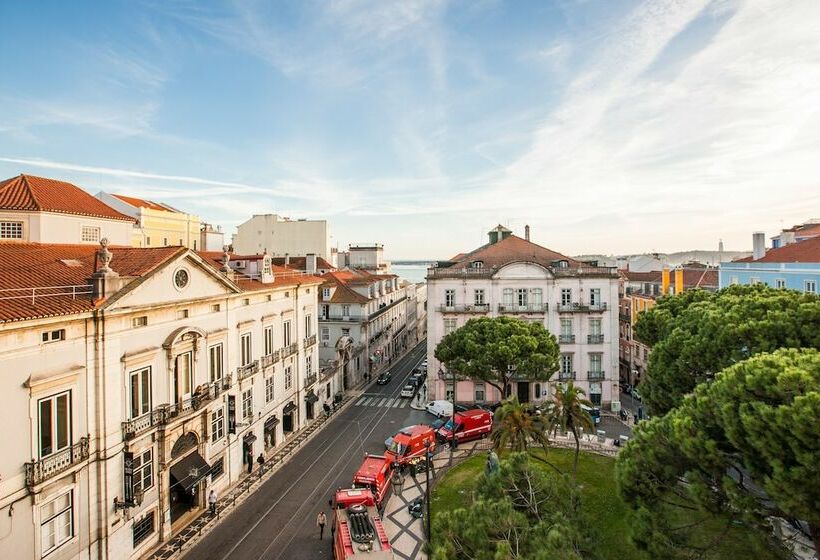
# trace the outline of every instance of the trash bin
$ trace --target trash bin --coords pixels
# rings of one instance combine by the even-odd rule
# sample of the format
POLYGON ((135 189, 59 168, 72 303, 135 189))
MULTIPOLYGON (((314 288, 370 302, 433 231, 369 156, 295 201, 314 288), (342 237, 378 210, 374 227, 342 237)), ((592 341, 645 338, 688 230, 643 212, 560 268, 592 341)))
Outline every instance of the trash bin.
POLYGON ((606 434, 605 430, 597 430, 597 438, 599 443, 604 443, 606 438, 606 434))

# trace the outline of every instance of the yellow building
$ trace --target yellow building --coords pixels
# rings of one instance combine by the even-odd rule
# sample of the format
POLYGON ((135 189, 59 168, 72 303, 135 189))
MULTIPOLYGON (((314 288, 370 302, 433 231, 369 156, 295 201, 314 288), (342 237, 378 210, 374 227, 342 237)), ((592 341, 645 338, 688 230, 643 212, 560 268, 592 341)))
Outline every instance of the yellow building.
POLYGON ((183 246, 195 250, 200 250, 200 218, 195 215, 185 213, 165 204, 123 195, 100 192, 95 196, 121 213, 134 217, 136 221, 132 235, 132 246, 139 247, 183 246))

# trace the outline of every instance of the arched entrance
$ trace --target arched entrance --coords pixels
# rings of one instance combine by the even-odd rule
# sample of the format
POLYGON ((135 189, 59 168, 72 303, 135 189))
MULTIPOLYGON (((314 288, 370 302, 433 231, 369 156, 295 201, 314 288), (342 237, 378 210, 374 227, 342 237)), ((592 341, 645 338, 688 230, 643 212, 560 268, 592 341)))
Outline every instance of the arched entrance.
POLYGON ((353 342, 352 338, 348 336, 343 336, 338 339, 336 344, 337 358, 337 363, 341 364, 341 368, 343 373, 342 382, 343 386, 343 390, 347 390, 354 385, 350 370, 350 363, 352 358, 353 342))
POLYGON ((192 432, 188 432, 177 439, 172 448, 171 453, 172 464, 169 469, 169 494, 171 521, 172 524, 190 511, 197 509, 202 505, 204 499, 202 495, 202 482, 210 471, 210 466, 198 452, 198 436, 192 432))

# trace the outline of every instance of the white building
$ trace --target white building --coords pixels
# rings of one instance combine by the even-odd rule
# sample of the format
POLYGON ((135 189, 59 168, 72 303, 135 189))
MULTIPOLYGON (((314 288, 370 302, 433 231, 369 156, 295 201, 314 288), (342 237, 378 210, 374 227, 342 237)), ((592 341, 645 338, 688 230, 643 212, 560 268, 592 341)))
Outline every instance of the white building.
POLYGON ((200 229, 200 239, 199 250, 204 251, 222 251, 225 245, 224 235, 221 226, 217 226, 207 223, 202 223, 200 229))
POLYGON ((316 295, 322 279, 277 267, 264 260, 253 277, 236 273, 229 254, 199 254, 182 247, 146 248, 0 243, 0 260, 18 272, 4 274, 0 305, 0 419, 5 427, 0 464, 0 558, 136 559, 161 541, 167 540, 204 508, 208 489, 223 491, 244 476, 248 460, 278 446, 313 417, 315 404, 333 391, 330 381, 318 377, 316 295))
MULTIPOLYGON (((523 402, 540 401, 550 397, 554 383, 572 379, 595 404, 605 406, 618 399, 618 274, 615 268, 589 266, 511 234, 510 230, 498 225, 489 234, 489 243, 467 254, 463 254, 428 270, 427 354, 430 371, 435 373, 435 398, 450 398, 453 389, 450 377, 434 356, 435 347, 445 335, 477 317, 507 315, 541 323, 556 336, 560 346, 560 368, 548 383, 519 379, 513 382, 512 392, 523 402)), ((494 402, 503 398, 491 385, 463 380, 457 382, 456 399, 463 402, 494 402)))
POLYGON ((233 237, 233 251, 242 254, 260 254, 266 252, 275 257, 282 257, 286 255, 305 255, 311 253, 328 260, 331 258, 330 253, 328 228, 326 220, 293 220, 274 214, 255 215, 237 227, 237 232, 233 237))
POLYGON ((337 252, 337 268, 352 268, 369 272, 373 274, 389 274, 391 270, 390 262, 384 259, 383 250, 383 245, 378 243, 371 244, 351 244, 346 252, 337 252))
POLYGON ((112 208, 75 185, 61 181, 28 175, 21 175, 0 182, 0 242, 98 244, 102 238, 107 238, 112 245, 131 246, 135 219, 112 208))

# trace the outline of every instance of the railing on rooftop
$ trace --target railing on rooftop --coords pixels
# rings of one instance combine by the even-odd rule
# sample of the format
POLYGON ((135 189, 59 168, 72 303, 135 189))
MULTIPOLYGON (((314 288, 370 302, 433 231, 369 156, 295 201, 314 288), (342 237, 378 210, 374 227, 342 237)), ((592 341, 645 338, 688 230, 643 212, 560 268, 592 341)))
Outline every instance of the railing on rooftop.
POLYGON ((15 288, 0 289, 0 300, 30 300, 33 306, 36 302, 37 298, 54 297, 69 297, 76 300, 78 296, 93 294, 93 287, 88 283, 83 285, 43 286, 39 287, 15 288))
POLYGON ((89 436, 79 438, 78 442, 69 447, 65 448, 39 460, 35 460, 25 463, 25 480, 26 486, 30 489, 39 484, 59 474, 68 470, 73 466, 88 459, 89 455, 89 436))

